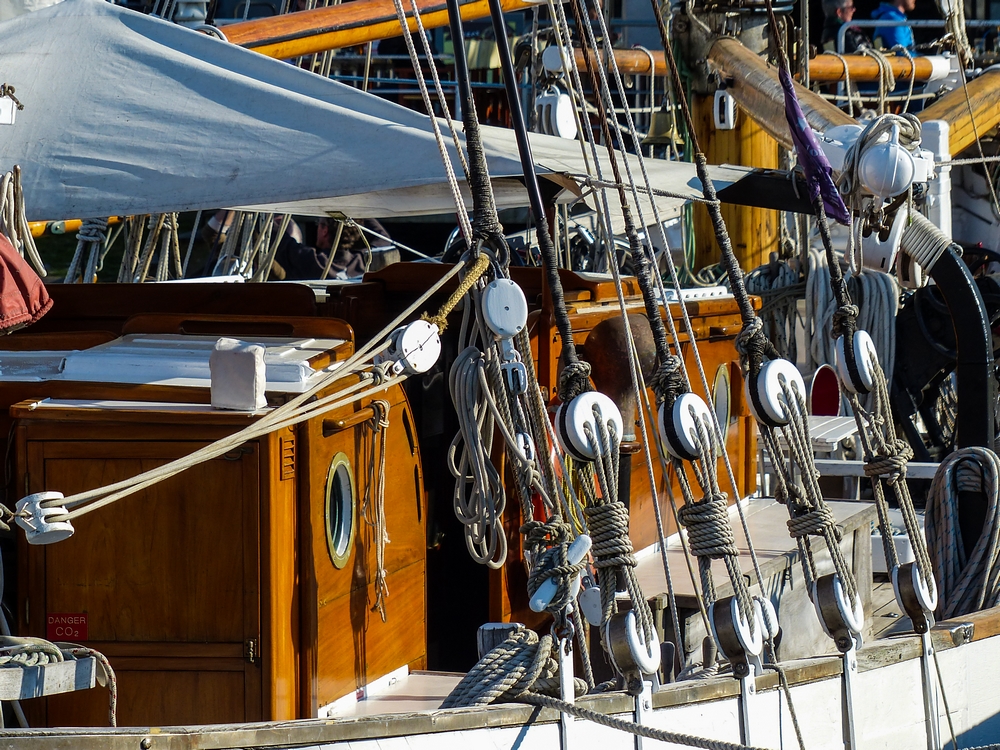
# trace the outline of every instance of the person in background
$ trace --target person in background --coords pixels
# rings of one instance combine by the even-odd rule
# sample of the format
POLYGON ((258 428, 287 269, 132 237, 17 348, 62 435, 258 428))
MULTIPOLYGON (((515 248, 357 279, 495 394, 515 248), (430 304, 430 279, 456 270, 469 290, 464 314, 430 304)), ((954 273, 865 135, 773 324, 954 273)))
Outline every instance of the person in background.
MULTIPOLYGON (((909 51, 913 51, 915 45, 913 32, 909 25, 876 27, 873 34, 876 44, 880 43, 883 48, 888 49, 900 46, 909 51)), ((872 19, 886 21, 907 21, 907 12, 912 12, 915 8, 916 0, 893 0, 893 2, 882 2, 872 14, 872 19)))
POLYGON ((845 35, 843 52, 847 54, 853 53, 863 47, 871 47, 873 42, 856 26, 850 25, 855 11, 854 0, 823 0, 824 22, 821 43, 823 51, 836 52, 838 35, 843 25, 848 25, 845 35))

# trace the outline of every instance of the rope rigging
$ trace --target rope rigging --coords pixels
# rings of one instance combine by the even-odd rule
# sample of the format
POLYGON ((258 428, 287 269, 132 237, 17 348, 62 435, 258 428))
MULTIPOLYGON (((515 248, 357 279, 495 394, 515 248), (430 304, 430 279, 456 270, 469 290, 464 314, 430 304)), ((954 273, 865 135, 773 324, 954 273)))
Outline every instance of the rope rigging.
MULTIPOLYGON (((47 274, 44 264, 37 250, 26 215, 20 167, 16 165, 11 170, 0 176, 0 229, 20 255, 28 260, 43 279, 47 274)), ((13 87, 6 87, 9 92, 5 94, 12 98, 13 87)))

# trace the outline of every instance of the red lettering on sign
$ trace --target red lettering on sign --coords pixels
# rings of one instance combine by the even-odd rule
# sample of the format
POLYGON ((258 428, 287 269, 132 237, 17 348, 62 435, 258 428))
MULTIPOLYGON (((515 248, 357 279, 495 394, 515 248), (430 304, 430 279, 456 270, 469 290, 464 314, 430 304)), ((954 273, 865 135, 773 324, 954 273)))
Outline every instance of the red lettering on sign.
POLYGON ((47 615, 46 632, 46 639, 53 641, 63 641, 82 642, 88 640, 88 613, 53 613, 47 615))

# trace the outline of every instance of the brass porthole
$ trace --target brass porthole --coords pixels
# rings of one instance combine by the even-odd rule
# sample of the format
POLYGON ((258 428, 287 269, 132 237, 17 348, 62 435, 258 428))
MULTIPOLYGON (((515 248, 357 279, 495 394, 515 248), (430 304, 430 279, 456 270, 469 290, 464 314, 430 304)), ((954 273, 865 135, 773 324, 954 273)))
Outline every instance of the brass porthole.
POLYGON ((722 447, 726 445, 730 429, 732 403, 730 373, 728 364, 721 364, 717 370, 713 386, 713 405, 721 430, 721 436, 722 447))
POLYGON ((325 521, 328 550, 333 564, 338 569, 345 568, 352 549, 357 519, 355 481, 348 456, 341 451, 333 457, 327 476, 325 506, 325 521))

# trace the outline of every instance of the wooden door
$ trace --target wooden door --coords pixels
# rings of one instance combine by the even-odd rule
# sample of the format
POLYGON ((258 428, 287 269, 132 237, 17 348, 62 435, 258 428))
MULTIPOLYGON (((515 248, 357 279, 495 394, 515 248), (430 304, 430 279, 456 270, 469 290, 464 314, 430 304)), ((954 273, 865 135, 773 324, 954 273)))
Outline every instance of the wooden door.
MULTIPOLYGON (((165 725, 252 721, 262 718, 259 571, 259 447, 253 442, 222 458, 204 463, 166 481, 73 521, 77 531, 72 538, 50 547, 26 549, 21 558, 27 565, 20 615, 22 631, 45 637, 48 614, 84 614, 87 627, 86 644, 107 654, 117 673, 119 688, 118 720, 120 725, 165 725)), ((55 488, 67 494, 113 483, 192 452, 203 443, 174 440, 72 440, 74 425, 61 425, 68 439, 33 440, 30 425, 27 431, 25 486, 32 492, 55 488)), ((47 699, 43 720, 48 726, 107 725, 107 693, 101 689, 47 699)), ((106 425, 105 435, 116 428, 106 425)))

